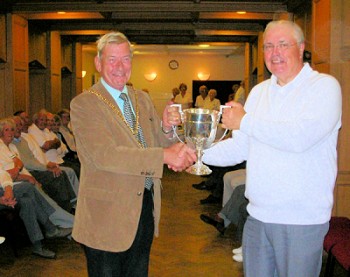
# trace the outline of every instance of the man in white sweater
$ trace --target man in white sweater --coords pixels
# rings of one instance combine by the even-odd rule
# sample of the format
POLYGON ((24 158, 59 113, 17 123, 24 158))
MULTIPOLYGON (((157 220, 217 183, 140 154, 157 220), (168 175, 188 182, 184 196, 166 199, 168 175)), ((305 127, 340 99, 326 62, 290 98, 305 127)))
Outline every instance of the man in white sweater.
POLYGON ((272 74, 271 78, 259 84, 253 88, 244 107, 237 102, 230 102, 231 109, 224 109, 222 121, 224 126, 233 130, 232 138, 222 141, 204 152, 203 162, 218 166, 228 166, 247 160, 246 196, 249 201, 247 208, 249 216, 244 228, 243 241, 244 273, 249 277, 263 276, 272 277, 319 276, 322 263, 322 250, 324 237, 328 231, 333 201, 333 193, 337 172, 337 153, 336 149, 338 133, 341 123, 341 112, 342 108, 341 89, 336 79, 329 75, 318 73, 302 60, 305 45, 303 33, 297 25, 289 21, 274 21, 267 25, 263 39, 265 64, 272 74))

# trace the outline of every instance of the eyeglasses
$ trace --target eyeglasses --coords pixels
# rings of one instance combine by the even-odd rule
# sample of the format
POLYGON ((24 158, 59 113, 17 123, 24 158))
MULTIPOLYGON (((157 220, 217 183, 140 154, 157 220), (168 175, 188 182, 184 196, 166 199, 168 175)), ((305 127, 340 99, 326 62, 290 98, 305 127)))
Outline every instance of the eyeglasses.
POLYGON ((276 45, 272 44, 264 44, 263 47, 264 52, 265 52, 269 53, 274 51, 275 47, 276 48, 280 51, 285 51, 291 47, 297 44, 297 43, 292 44, 284 42, 276 45))

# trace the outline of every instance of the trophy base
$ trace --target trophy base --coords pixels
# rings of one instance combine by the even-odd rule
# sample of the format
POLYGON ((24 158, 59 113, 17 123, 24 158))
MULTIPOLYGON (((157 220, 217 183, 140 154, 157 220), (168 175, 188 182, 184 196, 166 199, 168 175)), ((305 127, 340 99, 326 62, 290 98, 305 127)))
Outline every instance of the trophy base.
POLYGON ((186 172, 187 172, 194 175, 208 175, 212 173, 212 170, 207 166, 203 164, 201 165, 195 164, 193 165, 187 169, 186 168, 186 172))

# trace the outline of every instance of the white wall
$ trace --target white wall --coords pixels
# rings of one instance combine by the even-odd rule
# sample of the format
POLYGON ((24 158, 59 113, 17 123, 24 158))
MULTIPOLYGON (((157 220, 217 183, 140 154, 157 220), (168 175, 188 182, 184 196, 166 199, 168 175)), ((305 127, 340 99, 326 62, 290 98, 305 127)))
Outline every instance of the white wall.
MULTIPOLYGON (((171 92, 173 87, 177 87, 182 82, 186 83, 188 87, 188 92, 192 94, 192 80, 199 80, 197 76, 198 72, 203 72, 210 73, 210 80, 240 80, 244 79, 244 55, 240 55, 227 57, 223 55, 162 55, 135 55, 133 58, 133 69, 130 81, 135 88, 141 89, 145 88, 149 90, 152 99, 158 112, 161 113, 166 103, 172 96, 171 92), (144 73, 157 72, 157 78, 153 81, 147 81, 144 77, 144 73), (173 58, 179 62, 179 68, 175 70, 170 69, 168 65, 173 58)), ((93 55, 85 53, 83 53, 83 70, 87 71, 86 77, 84 78, 83 87, 85 89, 91 85, 92 76, 96 72, 91 72, 93 68, 93 55)))

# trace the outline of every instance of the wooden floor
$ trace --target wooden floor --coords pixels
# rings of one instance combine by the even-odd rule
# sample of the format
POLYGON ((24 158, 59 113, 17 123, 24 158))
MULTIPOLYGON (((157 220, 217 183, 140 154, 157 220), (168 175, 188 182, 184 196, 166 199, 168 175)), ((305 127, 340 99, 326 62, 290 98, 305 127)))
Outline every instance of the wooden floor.
MULTIPOLYGON (((224 236, 220 235, 214 228, 203 223, 199 218, 200 213, 215 213, 220 209, 220 205, 200 205, 199 200, 207 197, 209 193, 205 191, 199 191, 192 188, 192 183, 198 183, 205 179, 199 176, 190 175, 186 173, 174 173, 166 170, 163 179, 163 190, 162 213, 160 232, 160 237, 155 239, 152 247, 149 276, 154 277, 195 277, 200 276, 207 277, 225 276, 238 277, 244 276, 242 264, 232 261, 232 248, 238 247, 240 243, 233 239, 235 232, 234 227, 228 229, 224 236)), ((46 246, 57 253, 57 260, 48 260, 37 257, 31 255, 31 245, 21 245, 18 258, 14 258, 13 253, 6 243, 0 246, 0 276, 46 276, 72 277, 87 276, 85 258, 80 245, 75 242, 64 239, 59 239, 44 242, 46 246)), ((337 277, 346 276, 342 269, 338 269, 337 277)))

